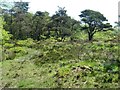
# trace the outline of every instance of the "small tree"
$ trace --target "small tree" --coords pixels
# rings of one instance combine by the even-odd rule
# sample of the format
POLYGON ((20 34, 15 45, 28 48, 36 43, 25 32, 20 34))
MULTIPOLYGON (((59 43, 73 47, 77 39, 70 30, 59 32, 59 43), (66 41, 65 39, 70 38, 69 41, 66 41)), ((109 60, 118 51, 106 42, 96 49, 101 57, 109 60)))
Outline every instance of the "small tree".
POLYGON ((109 24, 111 23, 108 23, 104 24, 105 20, 106 21, 108 20, 99 12, 91 10, 85 10, 81 12, 81 15, 79 15, 82 19, 81 20, 85 25, 84 24, 84 29, 87 30, 89 42, 90 41, 93 39, 93 36, 96 32, 105 30, 106 27, 107 29, 113 27, 109 24))
POLYGON ((13 35, 9 34, 9 32, 4 30, 3 28, 3 24, 5 24, 3 19, 0 15, 0 45, 6 44, 4 43, 8 41, 9 41, 12 36, 13 35))

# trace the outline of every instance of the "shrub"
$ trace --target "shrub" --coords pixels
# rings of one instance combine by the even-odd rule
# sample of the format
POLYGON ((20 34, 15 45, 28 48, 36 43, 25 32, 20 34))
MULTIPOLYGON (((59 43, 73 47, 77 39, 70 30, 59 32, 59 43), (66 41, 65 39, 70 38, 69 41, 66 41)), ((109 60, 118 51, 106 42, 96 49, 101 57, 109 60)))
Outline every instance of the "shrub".
POLYGON ((22 47, 12 47, 14 48, 10 48, 10 50, 16 53, 16 57, 22 56, 28 54, 28 51, 25 50, 28 48, 22 47))
POLYGON ((13 35, 9 34, 9 32, 4 30, 3 27, 4 23, 5 24, 1 16, 0 18, 0 44, 4 45, 6 41, 7 42, 8 42, 12 36, 13 35))
POLYGON ((15 43, 19 46, 22 46, 31 47, 35 45, 35 43, 33 39, 29 38, 25 40, 19 40, 15 43))

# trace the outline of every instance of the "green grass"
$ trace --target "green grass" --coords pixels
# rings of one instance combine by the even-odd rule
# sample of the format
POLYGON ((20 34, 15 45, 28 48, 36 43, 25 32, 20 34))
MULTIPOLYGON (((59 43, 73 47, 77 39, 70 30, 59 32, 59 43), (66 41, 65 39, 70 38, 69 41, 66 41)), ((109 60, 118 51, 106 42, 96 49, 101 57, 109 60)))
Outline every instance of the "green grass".
POLYGON ((24 46, 24 43, 29 41, 28 40, 24 41, 18 41, 17 45, 15 47, 11 47, 7 46, 6 49, 9 51, 15 52, 15 58, 10 59, 0 62, 0 66, 2 67, 2 87, 10 87, 31 88, 56 88, 60 87, 67 88, 117 88, 119 87, 118 82, 119 82, 118 75, 119 72, 118 67, 118 62, 119 60, 118 55, 118 51, 117 51, 119 47, 118 44, 114 38, 109 38, 112 34, 109 32, 101 32, 95 34, 93 42, 89 42, 85 40, 86 36, 82 36, 77 42, 64 41, 66 42, 58 42, 55 40, 50 39, 44 41, 34 42, 33 40, 28 42, 30 42, 30 43, 24 46), (30 45, 31 42, 35 44, 30 45), (83 38, 83 41, 78 41, 82 40, 83 38))

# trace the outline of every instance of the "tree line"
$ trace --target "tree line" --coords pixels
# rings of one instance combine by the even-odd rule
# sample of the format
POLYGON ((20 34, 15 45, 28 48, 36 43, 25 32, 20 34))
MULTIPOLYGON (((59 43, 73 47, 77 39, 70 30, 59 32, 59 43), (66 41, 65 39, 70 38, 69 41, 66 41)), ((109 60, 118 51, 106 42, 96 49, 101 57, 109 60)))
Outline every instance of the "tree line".
POLYGON ((35 40, 40 40, 47 39, 51 37, 53 37, 58 40, 58 39, 62 41, 67 37, 70 37, 71 41, 73 38, 72 38, 76 32, 83 30, 87 31, 89 41, 91 41, 92 40, 95 33, 99 31, 105 31, 109 29, 112 29, 112 25, 110 25, 110 23, 105 22, 107 21, 106 17, 102 14, 100 12, 87 9, 81 12, 80 16, 79 14, 80 20, 81 21, 78 21, 74 19, 67 15, 67 9, 66 11, 65 7, 58 7, 58 11, 56 11, 54 15, 50 16, 49 17, 49 12, 36 11, 36 13, 35 14, 28 12, 29 7, 29 3, 27 2, 14 2, 12 8, 6 8, 8 9, 3 8, 6 7, 6 4, 4 3, 0 5, 1 14, 0 15, 3 16, 5 23, 3 26, 3 28, 11 34, 13 35, 12 39, 19 39, 23 40, 29 38, 31 38, 35 40))

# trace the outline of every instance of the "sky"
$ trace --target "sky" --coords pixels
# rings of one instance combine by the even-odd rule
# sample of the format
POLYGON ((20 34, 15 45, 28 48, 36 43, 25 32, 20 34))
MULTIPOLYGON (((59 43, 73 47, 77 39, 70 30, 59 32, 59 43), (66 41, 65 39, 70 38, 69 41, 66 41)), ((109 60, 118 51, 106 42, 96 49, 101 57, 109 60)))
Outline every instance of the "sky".
MULTIPOLYGON (((108 20, 108 22, 112 24, 113 26, 114 24, 114 22, 118 21, 118 4, 119 0, 22 0, 22 1, 26 1, 30 2, 29 5, 29 12, 35 13, 37 11, 46 11, 50 13, 50 16, 56 13, 54 12, 58 10, 58 6, 63 7, 65 7, 66 11, 67 9, 67 14, 73 18, 77 20, 80 20, 80 18, 81 17, 77 16, 81 14, 81 10, 82 11, 86 9, 90 9, 92 10, 101 12, 108 20)), ((11 0, 14 1, 19 1, 21 0, 11 0)))

